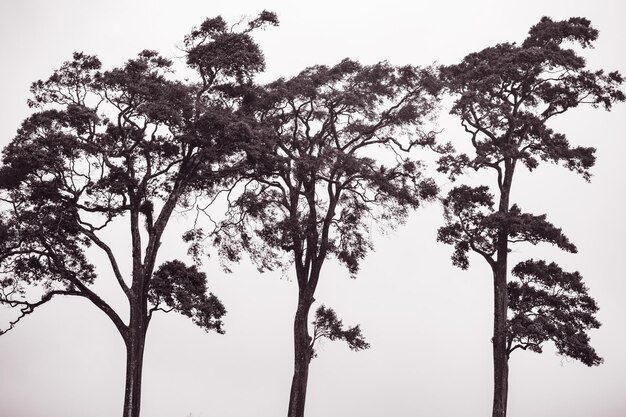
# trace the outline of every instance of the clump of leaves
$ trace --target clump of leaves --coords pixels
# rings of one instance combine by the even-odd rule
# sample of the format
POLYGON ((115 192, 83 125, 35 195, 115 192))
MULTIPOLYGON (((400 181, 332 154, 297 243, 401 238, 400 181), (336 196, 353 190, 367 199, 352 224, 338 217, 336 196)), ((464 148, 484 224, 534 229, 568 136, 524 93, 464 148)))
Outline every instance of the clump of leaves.
POLYGON ((367 349, 370 345, 365 340, 359 325, 348 328, 344 330, 343 322, 337 316, 334 310, 321 305, 316 311, 315 315, 315 319, 312 323, 314 327, 313 337, 311 343, 311 348, 313 352, 313 357, 316 356, 314 345, 319 339, 326 338, 332 341, 338 340, 342 340, 346 342, 351 350, 358 351, 367 349))
POLYGON ((220 300, 213 293, 208 293, 207 284, 207 278, 205 273, 197 270, 196 265, 188 266, 178 260, 163 263, 155 273, 150 283, 150 289, 148 297, 149 301, 157 307, 152 310, 175 311, 193 319, 194 323, 208 331, 212 329, 223 335, 221 316, 225 315, 226 310, 220 300))
POLYGON ((549 243, 569 252, 575 253, 577 249, 563 233, 561 229, 546 220, 546 214, 534 215, 524 212, 514 203, 506 213, 495 211, 493 197, 486 186, 473 187, 462 185, 452 189, 446 198, 442 200, 446 225, 439 228, 437 240, 446 244, 454 245, 455 250, 452 256, 453 265, 466 270, 469 266, 468 252, 472 251, 481 255, 493 266, 497 261, 495 257, 499 231, 506 231, 507 244, 524 242, 536 245, 540 243, 549 243))
POLYGON ((590 339, 586 332, 591 329, 599 328, 601 324, 595 317, 598 307, 594 299, 588 295, 588 289, 583 283, 581 275, 577 272, 570 273, 564 271, 554 262, 548 264, 542 260, 536 261, 531 259, 517 264, 513 269, 512 274, 517 280, 508 283, 509 309, 512 315, 508 322, 508 354, 519 348, 541 353, 543 342, 552 341, 560 354, 576 359, 589 366, 600 365, 603 361, 589 344, 590 339))

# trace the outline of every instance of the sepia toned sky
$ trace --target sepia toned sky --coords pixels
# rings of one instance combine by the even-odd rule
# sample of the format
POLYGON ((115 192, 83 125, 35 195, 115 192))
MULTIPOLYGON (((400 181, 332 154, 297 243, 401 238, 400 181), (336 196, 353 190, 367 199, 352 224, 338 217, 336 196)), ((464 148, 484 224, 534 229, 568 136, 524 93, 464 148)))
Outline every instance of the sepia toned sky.
MULTIPOLYGON (((454 64, 467 54, 501 42, 522 41, 531 25, 546 15, 558 20, 576 16, 588 17, 601 34, 593 49, 583 51, 590 68, 626 71, 626 3, 617 0, 595 1, 398 1, 221 1, 201 0, 162 1, 10 0, 0 2, 0 144, 4 148, 30 110, 26 104, 30 82, 46 77, 75 51, 99 55, 105 69, 118 66, 144 49, 155 49, 168 58, 180 60, 182 37, 206 18, 221 14, 231 23, 266 9, 277 12, 281 26, 254 34, 268 61, 259 82, 294 75, 310 64, 335 64, 346 56, 370 64, 384 59, 394 64, 454 64)), ((324 342, 310 368, 306 414, 310 417, 446 417, 491 415, 491 368, 492 288, 490 271, 482 259, 471 257, 468 272, 454 268, 449 260, 453 248, 436 243, 436 230, 441 224, 441 209, 435 202, 414 213, 406 224, 384 234, 372 224, 375 249, 363 262, 357 280, 334 261, 325 264, 316 299, 333 308, 348 326, 359 323, 371 349, 355 353, 340 343, 324 342)), ((597 163, 590 183, 560 167, 544 166, 531 173, 519 169, 511 198, 529 213, 545 214, 577 244, 579 254, 566 254, 548 246, 515 245, 510 265, 531 257, 557 261, 566 270, 579 270, 600 307, 598 318, 604 325, 591 333, 592 343, 606 363, 593 369, 558 355, 549 344, 542 355, 516 351, 510 360, 509 417, 620 417, 626 415, 626 276, 624 265, 626 254, 626 176, 623 163, 626 153, 626 105, 617 105, 611 113, 591 108, 574 109, 550 126, 566 134, 573 144, 597 147, 597 163)), ((147 417, 272 417, 286 415, 293 360, 291 330, 298 289, 289 272, 260 274, 248 261, 234 267, 232 275, 223 273, 215 255, 202 264, 212 290, 226 305, 225 335, 204 332, 186 318, 172 314, 155 316, 148 331, 143 378, 142 416, 147 417)), ((110 321, 86 300, 57 299, 22 321, 14 330, 0 337, 0 417, 109 417, 121 414, 124 384, 125 351, 122 339, 110 321)), ((182 213, 173 219, 164 239, 161 262, 186 253, 180 237, 187 219, 182 213)), ((114 305, 123 306, 103 259, 94 259, 102 274, 97 287, 114 305)), ((439 121, 442 141, 467 140, 443 104, 439 121)), ((123 256, 128 237, 123 232, 108 235, 123 256)), ((0 306, 0 328, 5 327, 7 312, 0 306)), ((437 177, 444 191, 452 186, 445 178, 437 177)))

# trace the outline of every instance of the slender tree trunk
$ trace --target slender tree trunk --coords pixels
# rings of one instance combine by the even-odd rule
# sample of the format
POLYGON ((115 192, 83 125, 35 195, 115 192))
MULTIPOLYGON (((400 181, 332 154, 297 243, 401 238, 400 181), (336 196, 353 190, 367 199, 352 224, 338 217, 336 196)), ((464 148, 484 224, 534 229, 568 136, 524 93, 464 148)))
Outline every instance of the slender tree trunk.
POLYGON ((492 345, 493 351, 494 381, 493 408, 492 417, 505 417, 507 410, 508 382, 508 363, 506 329, 508 302, 506 271, 506 258, 503 263, 499 261, 494 272, 494 325, 492 345))
MULTIPOLYGON (((508 271, 508 227, 504 226, 497 234, 497 260, 493 266, 494 288, 494 323, 492 344, 493 354, 494 387, 492 417, 506 417, 507 409, 508 385, 507 323, 508 303, 507 275, 508 271)), ((500 185, 501 194, 498 209, 499 214, 507 215, 509 211, 509 202, 515 163, 510 160, 505 162, 505 171, 503 181, 500 185)))
POLYGON ((131 317, 125 342, 127 351, 126 380, 123 413, 123 417, 139 417, 140 413, 141 399, 141 391, 143 360, 146 333, 148 322, 143 314, 137 309, 131 308, 131 317))
POLYGON ((304 295, 304 291, 300 291, 298 306, 294 321, 294 373, 292 381, 288 411, 288 417, 303 417, 305 405, 309 366, 312 354, 311 345, 311 338, 308 333, 308 315, 313 299, 304 295))

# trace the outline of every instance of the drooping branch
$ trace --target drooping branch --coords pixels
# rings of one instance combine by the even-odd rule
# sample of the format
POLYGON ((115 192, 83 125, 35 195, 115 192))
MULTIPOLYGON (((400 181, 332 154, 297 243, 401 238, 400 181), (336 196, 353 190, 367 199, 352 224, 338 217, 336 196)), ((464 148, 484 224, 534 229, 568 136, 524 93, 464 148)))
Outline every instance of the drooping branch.
POLYGON ((13 308, 18 307, 19 309, 19 316, 10 322, 6 329, 0 329, 0 335, 2 335, 13 329, 16 324, 27 315, 35 311, 35 309, 50 301, 56 295, 78 296, 85 297, 86 295, 80 291, 64 290, 53 290, 44 294, 40 300, 36 302, 30 302, 22 300, 13 300, 9 299, 4 296, 0 297, 0 304, 6 304, 13 308))

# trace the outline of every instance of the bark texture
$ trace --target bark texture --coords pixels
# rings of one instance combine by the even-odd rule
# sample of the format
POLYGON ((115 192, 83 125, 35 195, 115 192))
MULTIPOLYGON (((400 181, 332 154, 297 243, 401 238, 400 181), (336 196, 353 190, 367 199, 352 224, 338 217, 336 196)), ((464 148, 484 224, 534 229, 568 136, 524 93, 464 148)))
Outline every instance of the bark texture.
MULTIPOLYGON (((492 417, 505 417, 507 412, 508 384, 507 314, 508 308, 507 276, 508 270, 508 229, 505 225, 497 234, 497 261, 492 265, 494 280, 494 323, 492 344, 494 373, 494 387, 492 417)), ((515 167, 515 161, 508 159, 505 163, 503 182, 499 182, 500 196, 498 212, 503 215, 508 214, 513 175, 515 167)))
POLYGON ((140 330, 136 333, 132 331, 128 333, 131 334, 126 342, 127 355, 126 376, 125 390, 123 412, 123 417, 139 417, 140 413, 141 399, 141 386, 142 378, 143 358, 145 342, 145 333, 140 330))
POLYGON ((146 335, 149 322, 149 317, 147 313, 147 304, 144 296, 133 300, 131 291, 131 304, 129 324, 126 331, 123 335, 127 353, 126 376, 124 400, 123 413, 123 417, 139 417, 141 405, 141 393, 142 379, 143 359, 146 335))
POLYGON ((305 406, 309 367, 312 355, 311 340, 308 330, 308 317, 310 308, 313 300, 301 294, 299 298, 298 306, 294 321, 294 371, 290 393, 290 398, 288 410, 288 417, 303 417, 305 406))
POLYGON ((508 382, 508 363, 506 329, 506 323, 508 303, 506 272, 506 261, 505 259, 502 266, 499 261, 497 266, 498 270, 494 272, 494 324, 492 344, 493 352, 494 382, 493 410, 492 417, 505 417, 507 408, 508 382))

